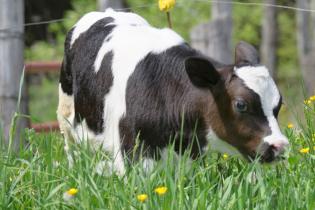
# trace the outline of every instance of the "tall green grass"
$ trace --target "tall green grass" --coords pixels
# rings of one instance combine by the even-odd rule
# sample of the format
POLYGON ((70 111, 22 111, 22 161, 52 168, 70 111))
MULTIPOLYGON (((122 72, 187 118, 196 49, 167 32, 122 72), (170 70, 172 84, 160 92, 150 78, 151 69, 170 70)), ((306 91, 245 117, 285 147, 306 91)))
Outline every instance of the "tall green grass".
MULTIPOLYGON (((286 134, 289 138, 291 145, 287 160, 274 164, 261 164, 256 161, 249 163, 234 157, 223 158, 221 154, 210 152, 190 164, 186 153, 175 162, 169 154, 170 159, 157 161, 151 173, 145 173, 142 168, 141 161, 135 163, 128 167, 124 177, 119 177, 115 175, 101 176, 95 173, 96 164, 106 155, 99 151, 95 154, 87 145, 73 145, 78 152, 75 158, 74 167, 69 169, 63 146, 63 138, 57 133, 40 134, 28 129, 25 135, 30 144, 17 154, 8 152, 4 147, 0 153, 0 208, 5 209, 141 209, 253 209, 315 209, 315 130, 314 126, 315 112, 315 101, 310 103, 304 106, 305 123, 289 128, 284 128, 286 134), (68 201, 63 198, 64 193, 71 188, 77 188, 79 192, 68 201), (164 186, 169 190, 163 195, 159 195, 154 192, 155 187, 164 186), (143 203, 136 198, 140 194, 145 194, 149 196, 143 203), (302 148, 309 148, 309 152, 301 153, 302 148)), ((172 153, 171 147, 168 152, 172 153)))

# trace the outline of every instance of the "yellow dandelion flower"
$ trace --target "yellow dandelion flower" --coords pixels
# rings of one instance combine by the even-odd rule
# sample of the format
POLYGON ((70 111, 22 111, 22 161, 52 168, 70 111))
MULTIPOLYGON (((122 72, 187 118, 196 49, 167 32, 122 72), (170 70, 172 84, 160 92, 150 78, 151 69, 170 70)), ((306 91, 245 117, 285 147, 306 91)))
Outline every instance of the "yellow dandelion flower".
POLYGON ((305 154, 309 153, 310 148, 306 147, 308 148, 304 148, 300 149, 300 151, 299 152, 303 154, 305 154))
POLYGON ((78 189, 74 188, 72 188, 67 191, 68 194, 73 196, 77 194, 78 193, 78 189))
POLYGON ((310 97, 309 100, 311 101, 315 101, 315 95, 314 95, 310 97))
POLYGON ((292 123, 290 123, 286 126, 291 129, 295 127, 294 126, 292 123))
POLYGON ((169 12, 174 6, 176 2, 176 0, 159 0, 159 9, 164 12, 169 12))
POLYGON ((229 155, 226 153, 223 154, 223 159, 226 160, 228 159, 229 155))
POLYGON ((148 195, 146 194, 141 194, 137 195, 137 197, 138 201, 143 202, 144 202, 148 199, 148 195))
POLYGON ((312 101, 308 99, 307 99, 305 100, 304 101, 305 106, 306 105, 310 105, 312 101))
POLYGON ((159 195, 164 195, 167 191, 167 187, 166 187, 162 186, 164 187, 158 187, 154 190, 156 194, 157 193, 159 195))
POLYGON ((68 201, 74 197, 78 192, 78 189, 74 188, 72 188, 70 189, 63 194, 63 199, 67 201, 68 201))

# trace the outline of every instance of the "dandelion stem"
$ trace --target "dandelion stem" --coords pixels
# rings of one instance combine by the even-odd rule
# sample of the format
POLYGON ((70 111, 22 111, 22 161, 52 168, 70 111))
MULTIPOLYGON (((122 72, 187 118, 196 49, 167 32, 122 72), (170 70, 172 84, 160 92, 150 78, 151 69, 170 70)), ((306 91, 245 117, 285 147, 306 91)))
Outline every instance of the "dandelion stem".
POLYGON ((170 12, 166 12, 167 16, 168 24, 170 29, 171 28, 172 30, 172 24, 170 12))

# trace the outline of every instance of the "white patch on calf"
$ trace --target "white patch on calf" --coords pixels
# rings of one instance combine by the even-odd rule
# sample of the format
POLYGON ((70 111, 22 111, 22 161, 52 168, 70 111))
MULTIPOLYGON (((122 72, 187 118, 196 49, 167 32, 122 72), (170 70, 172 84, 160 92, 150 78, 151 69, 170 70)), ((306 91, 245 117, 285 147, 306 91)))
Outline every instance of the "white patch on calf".
POLYGON ((167 165, 179 167, 174 171, 178 171, 182 169, 188 170, 190 170, 192 166, 193 161, 190 156, 187 155, 185 158, 186 159, 182 159, 185 157, 183 155, 179 155, 178 153, 173 150, 170 150, 170 149, 166 147, 167 148, 163 148, 161 152, 161 158, 166 165, 165 167, 167 167, 169 166, 167 165), (181 161, 183 161, 184 164, 181 164, 181 161), (181 169, 179 169, 180 167, 181 169))
POLYGON ((105 13, 101 12, 90 12, 83 16, 74 26, 75 27, 72 34, 72 35, 70 44, 71 48, 77 38, 83 33, 89 29, 94 23, 101 19, 105 17, 105 13))
POLYGON ((142 165, 144 173, 148 174, 153 172, 155 161, 151 158, 144 158, 143 157, 142 162, 143 160, 142 165))
MULTIPOLYGON (((127 73, 126 77, 128 78, 135 68, 139 61, 143 59, 149 52, 156 53, 160 53, 174 46, 184 43, 184 40, 176 33, 169 29, 157 29, 152 27, 148 25, 139 25, 135 27, 134 25, 117 25, 109 36, 112 38, 108 41, 105 39, 98 53, 94 64, 95 72, 98 72, 105 54, 112 50, 113 50, 114 54, 112 70, 115 72, 115 65, 121 69, 116 70, 120 78, 122 73, 122 72, 127 73)), ((114 75, 115 80, 115 74, 114 75)))
POLYGON ((278 105, 280 98, 280 94, 276 85, 269 73, 267 68, 264 66, 244 66, 246 67, 236 68, 234 70, 237 76, 242 79, 247 87, 252 90, 259 95, 261 102, 263 111, 268 120, 269 126, 271 129, 271 135, 264 137, 263 141, 267 142, 271 145, 278 146, 282 148, 288 145, 288 140, 281 132, 278 123, 273 114, 273 109, 278 105))
POLYGON ((59 85, 59 102, 57 110, 57 116, 60 117, 60 120, 66 119, 71 120, 71 116, 74 117, 74 100, 73 95, 69 95, 63 92, 61 85, 60 83, 59 85))
POLYGON ((95 23, 99 20, 104 18, 107 17, 112 17, 114 20, 114 24, 121 25, 132 25, 130 24, 137 25, 149 25, 147 21, 138 15, 134 14, 135 13, 117 12, 110 8, 103 12, 92 12, 88 13, 81 18, 75 25, 75 29, 74 30, 71 38, 71 42, 70 46, 72 46, 75 41, 80 35, 86 31, 95 23))
POLYGON ((57 113, 58 120, 61 132, 64 136, 65 142, 65 147, 64 147, 68 160, 70 167, 72 167, 74 161, 69 150, 69 141, 73 138, 74 141, 79 144, 88 140, 91 147, 96 150, 101 147, 106 151, 111 152, 113 159, 113 167, 118 175, 123 175, 125 171, 123 159, 120 149, 120 142, 118 141, 119 146, 110 141, 105 141, 105 135, 101 134, 95 135, 95 133, 87 127, 85 118, 81 123, 78 123, 75 128, 72 124, 73 123, 75 114, 74 109, 74 99, 73 95, 70 96, 62 91, 61 85, 59 85, 59 103, 57 113))
POLYGON ((144 19, 140 16, 134 13, 128 12, 124 12, 114 11, 114 10, 110 8, 105 11, 106 18, 107 16, 112 17, 114 20, 115 25, 131 25, 135 26, 144 25, 148 25, 149 27, 149 23, 144 19))
MULTIPOLYGON (((83 121, 74 128, 72 128, 72 135, 76 141, 76 143, 80 143, 85 142, 88 140, 90 142, 88 142, 92 149, 97 150, 101 147, 104 151, 106 151, 110 153, 113 160, 111 163, 113 166, 108 169, 113 170, 119 175, 123 175, 125 172, 124 162, 122 153, 120 149, 119 131, 114 130, 113 129, 111 134, 107 135, 106 134, 105 132, 100 134, 95 135, 95 133, 91 130, 89 128, 86 123, 86 122, 85 118, 83 121), (118 134, 118 138, 117 140, 117 136, 118 134)), ((102 164, 98 166, 96 166, 100 168, 95 170, 99 172, 102 165, 102 164)), ((115 127, 113 126, 106 126, 109 127, 115 127)))

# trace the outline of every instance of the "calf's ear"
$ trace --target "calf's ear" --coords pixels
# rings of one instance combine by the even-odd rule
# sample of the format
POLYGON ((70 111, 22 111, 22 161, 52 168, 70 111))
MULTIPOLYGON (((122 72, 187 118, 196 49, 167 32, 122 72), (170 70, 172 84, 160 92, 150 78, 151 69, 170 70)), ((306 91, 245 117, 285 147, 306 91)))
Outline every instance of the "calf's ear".
POLYGON ((195 86, 204 88, 206 87, 210 87, 216 84, 220 79, 220 75, 219 73, 213 65, 207 58, 199 57, 190 57, 185 60, 185 68, 188 75, 191 81, 195 86))
POLYGON ((252 65, 253 66, 259 64, 259 55, 257 51, 253 46, 246 42, 242 41, 240 41, 237 45, 235 49, 235 65, 238 66, 252 65))

